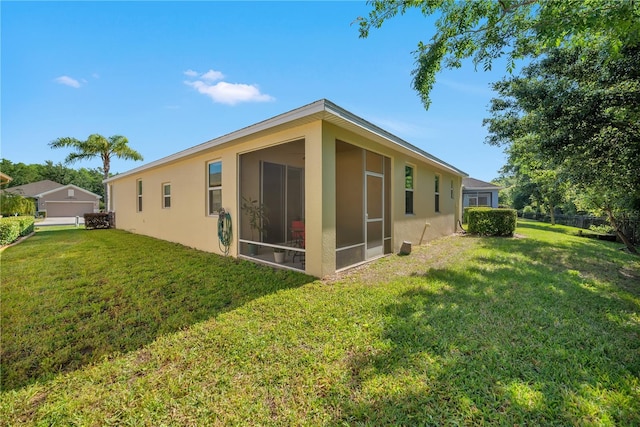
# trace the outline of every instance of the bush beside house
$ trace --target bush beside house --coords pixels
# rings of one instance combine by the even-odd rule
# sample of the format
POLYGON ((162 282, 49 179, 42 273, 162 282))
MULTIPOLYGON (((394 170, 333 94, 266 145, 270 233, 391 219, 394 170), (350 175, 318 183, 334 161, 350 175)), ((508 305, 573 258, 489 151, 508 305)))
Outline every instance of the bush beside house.
POLYGON ((114 228, 115 218, 114 213, 86 213, 84 215, 85 229, 105 229, 114 228))
POLYGON ((30 216, 18 216, 16 217, 12 217, 0 218, 0 245, 7 245, 12 243, 20 237, 31 234, 34 230, 34 218, 30 216))
POLYGON ((5 216, 12 216, 16 214, 21 215, 34 215, 36 210, 34 201, 31 199, 18 194, 13 194, 9 192, 2 191, 0 194, 0 215, 5 216))
POLYGON ((469 208, 465 210, 465 216, 467 220, 469 233, 486 236, 512 236, 515 232, 517 216, 516 210, 512 209, 473 208, 469 208))

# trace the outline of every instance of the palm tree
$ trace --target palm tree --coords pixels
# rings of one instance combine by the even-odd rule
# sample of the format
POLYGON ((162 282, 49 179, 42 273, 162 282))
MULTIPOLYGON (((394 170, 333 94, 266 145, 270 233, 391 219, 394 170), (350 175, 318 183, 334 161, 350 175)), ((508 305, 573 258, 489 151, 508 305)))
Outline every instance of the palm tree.
MULTIPOLYGON (((104 179, 108 179, 110 172, 110 166, 112 157, 139 161, 143 160, 142 155, 128 146, 128 140, 125 136, 117 135, 111 136, 107 138, 98 134, 93 134, 83 141, 70 137, 61 137, 48 144, 52 148, 72 147, 75 151, 69 154, 65 160, 66 163, 72 163, 79 160, 100 157, 103 163, 103 175, 104 179)), ((104 198, 105 208, 108 209, 109 205, 107 184, 105 182, 104 187, 104 198)))

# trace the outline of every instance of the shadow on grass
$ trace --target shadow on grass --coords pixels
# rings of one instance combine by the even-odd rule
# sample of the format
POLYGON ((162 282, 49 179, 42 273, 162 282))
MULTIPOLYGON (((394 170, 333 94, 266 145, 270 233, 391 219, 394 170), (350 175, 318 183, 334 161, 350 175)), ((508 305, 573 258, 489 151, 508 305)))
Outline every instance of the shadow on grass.
POLYGON ((482 250, 460 269, 429 269, 409 279, 415 286, 386 307, 383 337, 390 344, 383 350, 365 349, 350 359, 352 399, 342 406, 338 423, 373 425, 555 425, 597 424, 640 425, 640 393, 638 387, 640 372, 640 337, 638 283, 617 275, 620 265, 636 259, 600 243, 585 241, 552 244, 530 239, 484 239, 482 250))
POLYGON ((177 244, 115 230, 92 230, 61 228, 43 228, 28 240, 2 253, 2 370, 2 390, 19 388, 36 381, 44 381, 61 372, 67 372, 118 354, 138 349, 164 334, 169 334, 238 307, 252 300, 277 291, 301 286, 315 279, 304 274, 279 270, 192 249, 177 244))

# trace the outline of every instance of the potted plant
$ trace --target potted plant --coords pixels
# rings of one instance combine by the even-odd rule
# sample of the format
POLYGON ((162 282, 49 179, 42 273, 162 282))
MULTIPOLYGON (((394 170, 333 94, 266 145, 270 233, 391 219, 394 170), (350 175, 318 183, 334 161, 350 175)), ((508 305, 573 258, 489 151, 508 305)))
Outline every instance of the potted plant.
POLYGON ((285 255, 285 250, 281 248, 274 248, 274 259, 276 263, 280 263, 280 264, 284 263, 285 255))
MULTIPOLYGON (((255 232, 258 231, 258 238, 261 238, 266 232, 265 228, 269 221, 268 217, 266 215, 266 207, 250 197, 248 198, 242 197, 243 200, 241 208, 249 218, 249 223, 251 230, 251 240, 255 242, 255 232)), ((258 251, 258 245, 249 243, 249 255, 256 256, 258 251)))

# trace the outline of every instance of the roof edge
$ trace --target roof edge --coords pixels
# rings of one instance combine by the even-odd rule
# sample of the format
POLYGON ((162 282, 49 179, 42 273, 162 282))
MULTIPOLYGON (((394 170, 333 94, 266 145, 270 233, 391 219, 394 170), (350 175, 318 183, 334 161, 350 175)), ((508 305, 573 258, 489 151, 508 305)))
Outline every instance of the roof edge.
POLYGON ((423 158, 460 176, 465 177, 470 176, 463 171, 396 136, 374 124, 356 115, 324 98, 311 103, 286 112, 237 130, 146 164, 103 180, 103 183, 109 183, 115 180, 128 176, 190 156, 234 140, 267 130, 277 126, 283 124, 319 113, 327 113, 341 118, 380 137, 398 145, 423 158))

